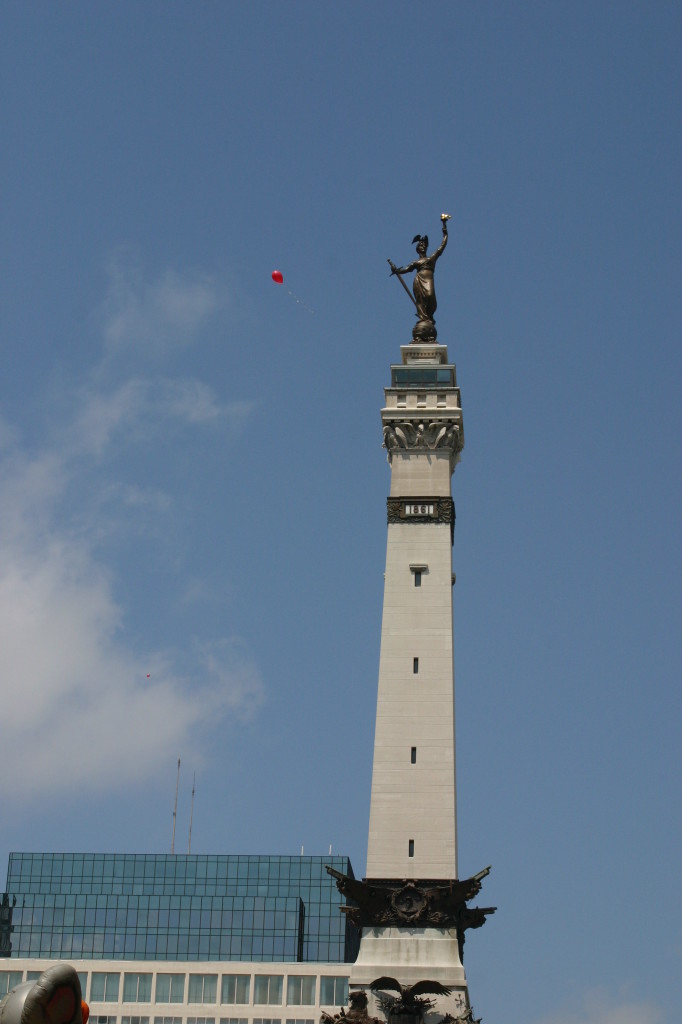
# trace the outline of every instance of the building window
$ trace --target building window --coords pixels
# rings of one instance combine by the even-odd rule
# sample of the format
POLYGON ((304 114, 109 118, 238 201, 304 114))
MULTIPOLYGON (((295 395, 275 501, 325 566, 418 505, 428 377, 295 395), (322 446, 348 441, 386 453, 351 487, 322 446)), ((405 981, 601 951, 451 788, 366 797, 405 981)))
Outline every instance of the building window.
POLYGON ((287 1004, 292 1005, 313 1005, 315 1001, 316 977, 305 975, 304 976, 290 975, 287 980, 287 1004))
POLYGON ((254 1003, 260 1004, 281 1005, 282 1001, 282 986, 283 979, 281 975, 256 975, 254 979, 254 1003))
POLYGON ((185 978, 185 974, 171 974, 161 973, 156 975, 155 1001, 158 1003, 182 1003, 184 1000, 185 978))
POLYGON ((315 1021, 311 1019, 298 1019, 286 1018, 286 1024, 315 1024, 315 1021))
POLYGON ((182 1018, 173 1016, 154 1016, 154 1024, 182 1024, 182 1018))
POLYGON ((412 764, 416 764, 417 756, 417 748, 415 747, 411 747, 411 762, 412 764))
POLYGON ((198 1016, 200 1017, 189 1016, 187 1019, 187 1024, 215 1024, 215 1017, 210 1017, 198 1016))
MULTIPOLYGON (((123 998, 123 1002, 151 1002, 152 977, 151 973, 145 973, 141 974, 133 973, 124 973, 123 998)), ((127 1024, 123 1020, 121 1024, 127 1024)), ((134 1022, 134 1024, 139 1024, 139 1022, 134 1022)), ((148 1019, 146 1024, 149 1024, 148 1019)))
POLYGON ((348 978, 337 976, 322 976, 320 979, 320 1004, 328 1006, 345 1006, 348 1002, 348 978))
POLYGON ((149 1024, 149 1016, 122 1016, 121 1020, 121 1024, 149 1024))
POLYGON ((250 997, 250 975, 238 975, 223 975, 221 983, 221 1003, 226 1004, 248 1004, 250 997))
POLYGON ((188 1003, 215 1003, 217 999, 217 974, 189 974, 188 1003))
POLYGON ((99 1015, 90 1015, 89 1022, 93 1022, 93 1024, 117 1024, 117 1016, 99 1015))
POLYGON ((408 856, 411 858, 415 857, 414 856, 414 841, 415 840, 411 839, 408 842, 408 856))
POLYGON ((0 971, 0 999, 12 989, 23 981, 23 971, 0 971))
MULTIPOLYGON (((414 577, 414 587, 421 587, 422 583, 422 575, 428 571, 428 565, 423 563, 416 564, 410 564, 409 568, 414 577)), ((411 508, 418 509, 421 506, 415 505, 411 508)), ((423 509, 426 510, 427 506, 423 506, 423 509)))
POLYGON ((253 1018, 253 1024, 281 1024, 281 1019, 267 1018, 253 1018))
POLYGON ((90 994, 90 1000, 93 1002, 118 1002, 119 996, 119 989, 120 973, 93 972, 91 979, 90 994))
POLYGON ((413 674, 417 674, 419 670, 419 658, 414 656, 413 661, 413 674))
POLYGON ((226 1017, 220 1017, 220 1024, 248 1024, 248 1018, 226 1017))

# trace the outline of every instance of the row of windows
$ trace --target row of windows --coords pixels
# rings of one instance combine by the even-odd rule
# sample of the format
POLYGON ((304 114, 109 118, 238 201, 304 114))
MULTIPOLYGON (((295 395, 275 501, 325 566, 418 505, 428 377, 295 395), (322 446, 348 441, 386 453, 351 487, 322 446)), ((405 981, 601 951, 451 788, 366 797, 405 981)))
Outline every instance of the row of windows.
POLYGON ((247 864, 253 867, 270 868, 274 866, 301 865, 311 868, 322 868, 331 861, 335 866, 349 860, 343 855, 267 855, 222 854, 142 853, 85 853, 33 852, 12 852, 10 856, 13 864, 48 863, 55 865, 73 863, 155 865, 153 866, 176 865, 180 869, 193 867, 197 870, 212 869, 211 866, 247 864))
MULTIPOLYGON (((27 906, 15 908, 12 921, 15 927, 81 927, 139 929, 229 930, 234 928, 263 931, 280 931, 297 927, 300 909, 299 900, 293 900, 289 909, 222 909, 218 907, 211 909, 162 909, 125 906, 95 907, 61 907, 27 906)), ((335 921, 343 921, 340 915, 335 921)))
POLYGON ((22 879, 12 883, 8 888, 10 895, 39 895, 45 898, 52 896, 86 896, 91 903, 92 896, 98 898, 103 895, 118 897, 126 896, 170 898, 172 906, 179 906, 181 899, 191 899, 223 897, 239 897, 250 898, 299 896, 307 902, 326 904, 339 902, 335 890, 302 880, 284 880, 260 883, 245 881, 225 881, 187 885, 170 882, 119 882, 115 880, 103 880, 97 881, 41 878, 32 880, 22 879))
POLYGON ((50 897, 86 897, 88 905, 102 896, 150 898, 167 899, 161 905, 178 907, 182 899, 188 900, 224 898, 237 898, 252 899, 258 897, 284 898, 294 896, 302 898, 306 903, 325 905, 339 905, 339 900, 335 891, 303 882, 277 882, 266 884, 236 883, 228 882, 185 886, 161 883, 149 884, 106 882, 96 884, 75 880, 71 883, 67 881, 31 882, 22 880, 12 884, 8 891, 10 896, 40 895, 45 901, 50 897))
POLYGON ((238 936, 229 941, 209 940, 192 935, 186 948, 177 942, 177 937, 170 936, 166 946, 161 938, 154 946, 152 938, 147 946, 133 947, 127 944, 124 949, 118 950, 104 943, 100 949, 86 942, 78 943, 72 936, 66 937, 59 943, 29 942, 29 936, 22 936, 19 940, 13 939, 13 955, 33 958, 104 960, 116 959, 125 961, 164 960, 170 964, 180 961, 300 962, 325 963, 353 962, 357 953, 357 942, 348 941, 306 940, 301 945, 296 938, 279 939, 254 937, 253 943, 241 944, 238 936))
POLYGON ((16 910, 27 907, 95 908, 99 909, 126 907, 153 910, 191 910, 210 911, 216 909, 250 910, 257 911, 273 910, 296 904, 301 900, 301 893, 306 893, 307 903, 325 905, 331 902, 326 898, 331 894, 318 887, 307 887, 297 886, 293 892, 291 887, 281 892, 273 891, 263 894, 251 894, 247 892, 238 894, 221 892, 217 895, 185 895, 138 893, 24 893, 16 910))
MULTIPOLYGON (((251 1001, 252 981, 254 1004, 281 1005, 283 998, 283 975, 223 974, 220 979, 220 1004, 248 1005, 251 1001)), ((218 974, 189 973, 186 1000, 190 1003, 215 1004, 218 1000, 218 974)), ((154 1003, 184 1003, 186 975, 179 973, 157 973, 155 978, 154 1003)), ((89 1002, 119 1002, 121 976, 119 972, 95 972, 90 977, 89 1002)), ((288 975, 287 980, 286 1005, 315 1005, 317 976, 301 975, 288 975)), ((143 1003, 152 1001, 152 973, 124 972, 122 1002, 143 1003)), ((341 976, 324 976, 320 977, 320 1004, 325 1005, 346 1005, 348 996, 348 978, 341 976)), ((23 971, 0 971, 0 998, 12 988, 23 981, 23 971)), ((87 973, 79 973, 84 998, 87 993, 87 973)), ((40 977, 41 971, 28 971, 26 981, 40 977)))
MULTIPOLYGON (((97 1015, 89 1017, 92 1024, 117 1024, 117 1017, 109 1015, 97 1015)), ((121 1016, 121 1024, 149 1024, 150 1018, 146 1016, 121 1016)), ((188 1016, 185 1024, 216 1024, 215 1017, 206 1017, 188 1016)), ((183 1017, 157 1017, 153 1017, 153 1024, 183 1024, 183 1017)), ((248 1024, 248 1018, 226 1017, 221 1017, 218 1024, 248 1024)), ((254 1018, 252 1024, 282 1024, 281 1019, 267 1018, 254 1018)), ((284 1024, 315 1024, 314 1019, 293 1019, 287 1018, 284 1024)))
POLYGON ((227 865, 231 867, 245 864, 263 869, 291 865, 303 865, 311 869, 322 868, 330 862, 336 866, 347 862, 348 858, 343 855, 268 855, 212 854, 111 853, 11 852, 10 857, 14 865, 43 863, 55 865, 73 863, 144 865, 164 866, 175 865, 180 870, 194 868, 198 871, 227 865))
POLYGON ((350 865, 347 857, 257 857, 184 855, 151 855, 23 854, 11 853, 9 861, 8 878, 15 882, 21 879, 59 877, 116 879, 176 880, 187 881, 231 878, 266 881, 281 879, 314 879, 327 881, 326 865, 330 864, 338 870, 349 873, 350 865))
POLYGON ((275 959, 283 961, 296 960, 309 960, 325 962, 337 962, 344 959, 344 941, 323 939, 305 941, 302 945, 297 934, 268 936, 236 933, 223 935, 219 933, 207 935, 192 934, 120 933, 92 933, 26 932, 12 937, 13 955, 52 958, 148 960, 260 960, 275 959))
POLYGON ((306 898, 314 902, 330 902, 336 899, 336 888, 319 879, 301 879, 297 878, 200 880, 190 884, 175 880, 156 879, 152 880, 137 879, 127 880, 114 879, 68 878, 52 875, 23 877, 9 880, 8 889, 11 893, 34 893, 46 896, 53 894, 66 895, 138 895, 174 897, 173 905, 179 906, 178 897, 193 898, 221 896, 238 896, 256 898, 297 896, 305 894, 306 898))
POLYGON ((260 883, 226 881, 218 883, 198 883, 188 886, 173 883, 157 882, 152 883, 136 882, 127 883, 107 880, 92 883, 78 879, 70 880, 41 879, 35 880, 22 879, 16 882, 12 881, 9 889, 10 895, 24 896, 37 895, 46 903, 50 898, 69 897, 82 900, 77 906, 90 905, 93 900, 108 896, 119 899, 123 897, 138 898, 143 906, 143 900, 158 901, 155 905, 178 907, 200 899, 211 900, 217 898, 243 899, 300 897, 310 904, 329 905, 338 905, 340 901, 335 889, 297 880, 279 881, 260 883))

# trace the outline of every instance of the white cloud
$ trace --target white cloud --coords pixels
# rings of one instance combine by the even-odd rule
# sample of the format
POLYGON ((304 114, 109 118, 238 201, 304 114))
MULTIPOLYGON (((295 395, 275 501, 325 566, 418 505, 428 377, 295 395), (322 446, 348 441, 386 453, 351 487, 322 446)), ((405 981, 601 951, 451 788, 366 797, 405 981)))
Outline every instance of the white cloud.
POLYGON ((109 485, 100 492, 99 497, 100 503, 113 502, 119 502, 128 507, 149 510, 155 514, 167 512, 172 507, 172 499, 169 494, 156 488, 142 487, 133 484, 115 483, 109 485))
POLYGON ((155 280, 148 281, 127 255, 118 254, 111 262, 109 268, 109 291, 103 306, 103 332, 106 346, 109 351, 124 349, 134 346, 153 351, 157 351, 189 344, 209 318, 229 301, 227 291, 215 278, 195 272, 182 274, 169 269, 155 280))
POLYGON ((202 382, 192 379, 162 381, 157 398, 158 406, 167 416, 176 417, 189 423, 203 424, 224 420, 238 426, 250 415, 254 407, 254 403, 244 400, 238 400, 222 405, 218 404, 211 389, 202 382))
MULTIPOLYGON (((175 671, 171 655, 131 650, 121 634, 122 612, 114 599, 109 577, 82 540, 73 540, 49 521, 49 487, 40 518, 25 518, 22 530, 0 528, 0 677, 3 681, 3 714, 0 724, 3 757, 13 770, 0 777, 0 789, 17 801, 37 793, 48 795, 77 786, 80 792, 135 782, 180 750, 192 749, 199 729, 214 725, 228 715, 251 715, 263 697, 257 670, 236 640, 223 640, 198 650, 198 677, 188 678, 175 671)), ((15 516, 35 501, 37 470, 29 464, 18 480, 4 468, 15 516)), ((0 522, 6 525, 4 497, 0 493, 0 522)))
POLYGON ((212 389, 202 382, 192 378, 162 379, 146 379, 132 377, 110 393, 90 386, 81 392, 77 403, 79 412, 67 431, 66 445, 72 454, 88 454, 100 456, 113 439, 142 439, 156 436, 162 429, 167 430, 169 422, 175 421, 179 424, 208 425, 222 423, 237 429, 252 413, 253 403, 243 400, 226 403, 219 403, 212 389))
POLYGON ((100 455, 116 433, 124 428, 128 430, 138 422, 144 403, 147 387, 143 381, 132 377, 113 392, 107 393, 90 389, 84 391, 78 404, 79 412, 75 420, 68 428, 70 446, 73 452, 81 452, 100 455))
POLYGON ((23 538, 30 533, 37 537, 49 528, 49 510, 64 490, 66 483, 63 460, 58 453, 46 451, 32 458, 23 457, 16 448, 4 454, 0 463, 0 535, 6 544, 21 543, 23 538))
MULTIPOLYGON (((104 359, 86 384, 61 397, 68 412, 32 454, 20 449, 17 432, 0 418, 0 678, 3 688, 0 740, 5 763, 13 769, 0 776, 0 792, 16 801, 74 791, 99 791, 139 782, 175 757, 180 748, 198 764, 208 733, 227 718, 251 715, 264 698, 259 673, 237 638, 223 638, 194 650, 196 671, 189 676, 172 650, 157 652, 134 649, 127 641, 123 626, 127 615, 114 596, 113 576, 95 553, 90 541, 102 531, 102 502, 117 502, 126 514, 118 516, 120 530, 129 532, 138 518, 150 509, 173 514, 173 495, 113 475, 108 458, 132 441, 152 443, 170 430, 215 428, 231 434, 251 412, 250 402, 220 403, 210 387, 197 379, 141 376, 134 373, 114 386, 109 382, 104 359), (77 509, 71 502, 71 494, 88 495, 77 509)), ((184 278, 169 272, 150 285, 118 266, 114 268, 104 331, 105 347, 143 343, 163 349, 195 335, 224 299, 208 278, 184 278)))
POLYGON ((652 1004, 633 1000, 625 995, 614 997, 602 991, 595 990, 586 993, 581 1006, 558 1012, 535 1021, 534 1024, 661 1024, 662 1019, 661 1009, 652 1004))

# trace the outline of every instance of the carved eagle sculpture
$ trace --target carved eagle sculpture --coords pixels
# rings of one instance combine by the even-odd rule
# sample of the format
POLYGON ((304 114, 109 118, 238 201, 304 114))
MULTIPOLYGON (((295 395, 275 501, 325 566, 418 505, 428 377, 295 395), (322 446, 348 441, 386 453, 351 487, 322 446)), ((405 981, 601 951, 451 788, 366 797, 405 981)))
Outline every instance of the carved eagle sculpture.
POLYGON ((481 890, 482 880, 491 872, 489 866, 467 880, 452 880, 435 885, 407 880, 388 885, 379 885, 351 878, 327 865, 325 870, 336 879, 338 891, 357 906, 343 906, 343 911, 357 927, 392 924, 426 924, 444 926, 458 924, 463 904, 474 898, 481 890))
POLYGON ((387 976, 382 976, 371 983, 370 989, 377 994, 381 1008, 388 1016, 401 1015, 416 1015, 421 1016, 434 1005, 434 1001, 427 997, 433 995, 442 995, 447 996, 452 992, 451 988, 435 981, 429 980, 422 980, 410 986, 403 987, 397 979, 387 976), (396 991, 396 996, 382 994, 388 991, 396 991))

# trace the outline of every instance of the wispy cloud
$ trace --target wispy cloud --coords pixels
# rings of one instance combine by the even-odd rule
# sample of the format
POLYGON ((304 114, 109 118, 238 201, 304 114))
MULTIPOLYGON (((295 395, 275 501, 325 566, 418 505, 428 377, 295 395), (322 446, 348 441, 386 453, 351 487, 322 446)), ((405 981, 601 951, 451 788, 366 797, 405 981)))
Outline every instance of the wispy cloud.
POLYGON ((582 1005, 537 1019, 533 1024, 662 1024, 662 1015, 660 1008, 651 1003, 633 1000, 624 995, 615 997, 600 990, 593 990, 585 994, 582 1005))
MULTIPOLYGON (((46 457, 23 463, 17 456, 0 467, 0 677, 3 681, 3 712, 0 727, 3 754, 13 771, 0 776, 0 791, 17 801, 40 792, 44 797, 77 786, 80 792, 122 785, 145 776, 180 749, 197 751, 199 731, 209 729, 228 715, 251 715, 262 701, 263 690, 257 669, 236 638, 223 638, 196 651, 196 672, 191 676, 176 670, 173 653, 131 649, 122 632, 123 611, 114 598, 111 576, 82 538, 75 538, 55 519, 54 502, 64 483, 65 467, 46 457)), ((128 496, 133 503, 140 497, 130 490, 128 496)))
POLYGON ((112 440, 141 439, 157 436, 161 430, 167 431, 174 420, 177 425, 221 425, 238 429, 253 411, 254 404, 243 399, 220 404, 210 386, 193 378, 159 379, 132 377, 116 388, 108 391, 88 385, 79 393, 78 414, 68 426, 64 442, 70 453, 101 456, 112 440))
POLYGON ((210 388, 202 382, 192 379, 161 382, 157 399, 159 410, 168 416, 173 416, 188 423, 207 424, 221 420, 227 421, 232 426, 240 426, 251 414, 254 408, 254 403, 246 400, 238 400, 225 404, 219 404, 210 388))
MULTIPOLYGON (((137 782, 184 749, 198 762, 208 734, 227 716, 251 716, 264 698, 258 670, 239 638, 223 636, 193 648, 194 671, 187 672, 187 652, 180 658, 171 646, 163 651, 141 650, 126 639, 126 610, 115 597, 115 575, 92 545, 102 518, 102 502, 120 505, 119 530, 134 530, 135 518, 150 508, 169 516, 173 509, 173 497, 158 487, 146 488, 113 472, 109 455, 142 438, 150 443, 170 429, 213 429, 232 436, 252 411, 250 402, 220 402, 211 387, 198 379, 134 374, 112 386, 99 366, 86 384, 76 381, 62 406, 69 410, 30 453, 21 447, 18 431, 0 419, 0 678, 4 681, 0 742, 11 771, 0 778, 0 792, 17 802, 40 793, 44 798, 76 788, 79 794, 137 782), (70 504, 70 494, 85 492, 96 466, 96 493, 78 510, 70 504)), ((209 281, 168 272, 147 285, 118 269, 102 346, 125 345, 143 339, 161 347, 194 334, 223 300, 209 281)))
POLYGON ((109 267, 109 290, 102 307, 103 336, 108 351, 134 346, 157 351, 189 344, 208 319, 229 301, 228 291, 214 277, 196 272, 183 274, 170 269, 151 280, 147 279, 128 253, 119 252, 111 261, 109 267))

